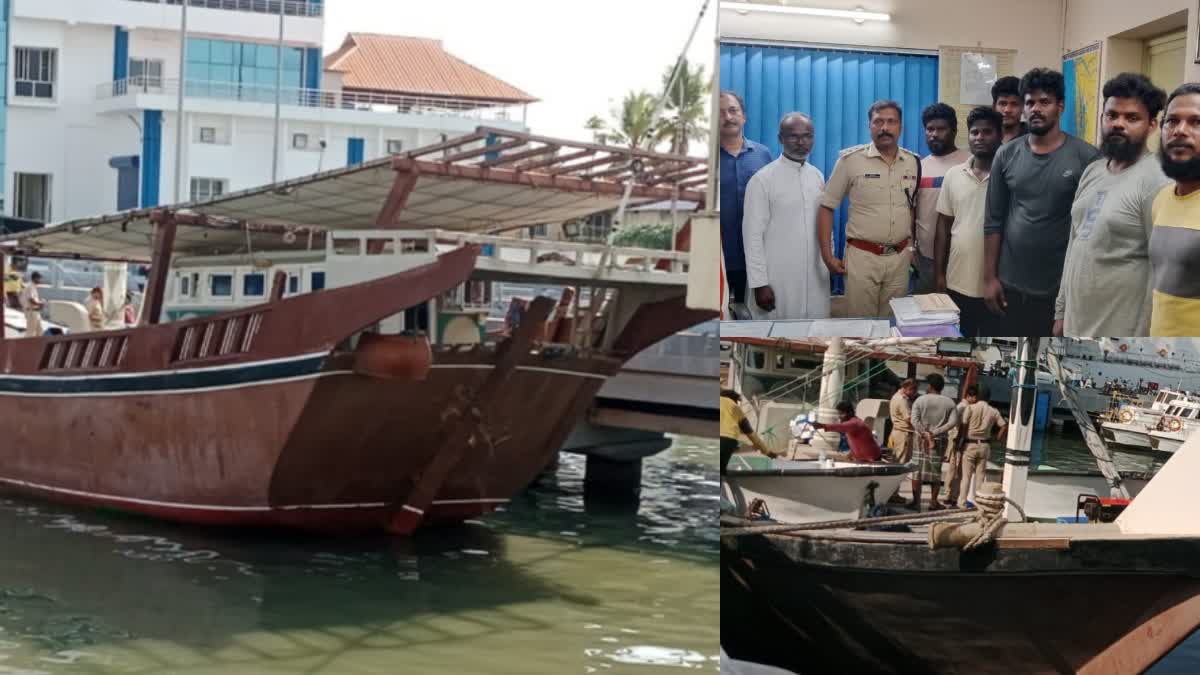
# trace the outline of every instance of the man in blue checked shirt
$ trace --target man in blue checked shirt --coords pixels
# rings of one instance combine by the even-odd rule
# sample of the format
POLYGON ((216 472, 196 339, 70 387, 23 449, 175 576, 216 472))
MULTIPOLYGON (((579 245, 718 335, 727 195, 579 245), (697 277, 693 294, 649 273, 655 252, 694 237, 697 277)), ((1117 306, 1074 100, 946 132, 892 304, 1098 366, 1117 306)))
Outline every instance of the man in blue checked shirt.
POLYGON ((739 95, 731 91, 722 91, 719 96, 720 108, 720 165, 721 233, 726 272, 733 304, 744 305, 747 280, 742 231, 745 192, 751 177, 774 159, 767 147, 744 137, 743 132, 746 121, 743 102, 739 95))

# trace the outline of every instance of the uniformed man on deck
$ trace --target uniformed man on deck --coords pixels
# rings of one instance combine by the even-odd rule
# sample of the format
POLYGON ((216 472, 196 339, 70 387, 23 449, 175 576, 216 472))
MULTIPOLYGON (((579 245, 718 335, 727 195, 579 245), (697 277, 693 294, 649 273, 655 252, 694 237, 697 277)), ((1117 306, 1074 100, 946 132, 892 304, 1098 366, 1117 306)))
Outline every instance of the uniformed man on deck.
POLYGON ((913 261, 911 248, 920 164, 917 154, 898 146, 902 125, 901 108, 895 101, 879 100, 868 109, 871 143, 849 148, 842 152, 824 191, 818 217, 818 233, 824 262, 831 272, 846 275, 845 291, 848 317, 889 317, 889 300, 907 295, 910 269, 913 261), (849 194, 845 261, 833 256, 832 241, 833 212, 849 194))

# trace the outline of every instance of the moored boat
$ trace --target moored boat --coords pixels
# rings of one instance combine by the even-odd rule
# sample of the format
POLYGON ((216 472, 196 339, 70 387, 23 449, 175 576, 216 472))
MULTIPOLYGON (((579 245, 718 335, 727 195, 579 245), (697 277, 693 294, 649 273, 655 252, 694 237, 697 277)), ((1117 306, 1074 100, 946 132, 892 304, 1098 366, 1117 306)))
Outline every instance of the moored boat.
POLYGON ((625 178, 634 181, 633 196, 648 199, 672 194, 671 180, 651 181, 658 175, 692 167, 684 182, 696 180, 699 160, 596 145, 580 151, 594 156, 583 169, 544 158, 572 143, 483 128, 474 134, 400 156, 176 208, 135 211, 54 226, 18 238, 9 255, 86 257, 122 261, 153 261, 139 327, 48 337, 0 340, 0 415, 7 421, 0 483, 19 492, 187 522, 224 525, 280 526, 340 532, 381 529, 405 535, 424 525, 458 522, 501 505, 543 470, 607 378, 644 347, 716 314, 685 306, 687 253, 662 251, 668 269, 660 272, 595 266, 575 274, 601 301, 565 329, 551 299, 532 301, 511 333, 495 344, 433 345, 404 322, 404 313, 460 288, 478 273, 502 274, 470 240, 438 252, 429 246, 406 268, 383 254, 441 230, 530 225, 616 207, 625 178), (173 255, 212 255, 309 249, 314 241, 354 240, 362 257, 331 268, 327 287, 287 297, 288 276, 277 271, 262 302, 170 323, 160 323, 173 255), (644 161, 648 175, 632 177, 631 160, 644 161), (497 136, 505 139, 500 150, 486 150, 497 136), (520 162, 540 154, 537 168, 520 162), (441 151, 443 160, 422 159, 441 151))

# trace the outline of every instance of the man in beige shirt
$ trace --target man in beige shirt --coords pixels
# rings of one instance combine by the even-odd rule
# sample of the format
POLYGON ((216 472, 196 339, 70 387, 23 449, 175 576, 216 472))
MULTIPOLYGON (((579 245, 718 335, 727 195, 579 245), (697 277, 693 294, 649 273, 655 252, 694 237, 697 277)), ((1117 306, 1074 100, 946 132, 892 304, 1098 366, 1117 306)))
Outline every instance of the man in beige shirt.
POLYGON ((889 409, 889 414, 893 424, 891 436, 892 442, 892 455, 895 463, 906 464, 912 459, 913 429, 911 419, 912 402, 917 396, 917 385, 914 379, 909 378, 902 381, 900 387, 890 400, 889 409))
POLYGON ((846 275, 845 292, 848 316, 853 318, 890 316, 890 300, 907 294, 913 254, 910 247, 914 233, 914 215, 920 171, 920 160, 916 154, 898 146, 902 127, 900 105, 893 101, 881 100, 874 103, 868 111, 872 143, 843 150, 825 187, 818 216, 818 234, 823 260, 832 273, 846 275), (848 195, 849 203, 846 230, 847 244, 844 260, 834 257, 832 244, 833 212, 848 195))
POLYGON ((961 483, 957 503, 960 508, 965 507, 971 492, 971 479, 974 479, 975 491, 985 482, 986 468, 990 453, 991 434, 993 427, 997 428, 995 440, 1002 438, 1007 425, 1005 420, 986 398, 980 400, 978 384, 967 386, 966 399, 967 405, 962 415, 959 436, 964 442, 961 463, 961 483))

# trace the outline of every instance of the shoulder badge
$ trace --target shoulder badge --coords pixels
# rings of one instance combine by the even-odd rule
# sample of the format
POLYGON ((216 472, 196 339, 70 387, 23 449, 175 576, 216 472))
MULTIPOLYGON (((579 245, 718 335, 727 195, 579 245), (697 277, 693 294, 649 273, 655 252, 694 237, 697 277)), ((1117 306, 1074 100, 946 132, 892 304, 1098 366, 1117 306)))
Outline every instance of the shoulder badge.
POLYGON ((844 149, 839 153, 839 158, 844 157, 852 153, 859 151, 865 150, 870 144, 861 144, 859 145, 851 146, 844 149))

